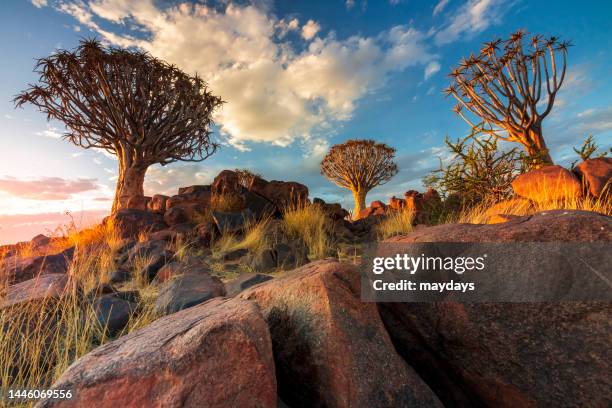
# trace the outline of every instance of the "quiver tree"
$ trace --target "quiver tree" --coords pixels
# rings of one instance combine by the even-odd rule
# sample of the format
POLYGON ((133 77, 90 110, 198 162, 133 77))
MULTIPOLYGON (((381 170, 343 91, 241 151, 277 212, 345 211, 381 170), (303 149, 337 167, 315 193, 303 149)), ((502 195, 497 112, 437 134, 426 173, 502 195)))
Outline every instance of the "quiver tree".
POLYGON ((535 35, 528 39, 522 30, 511 35, 509 39, 504 41, 498 39, 484 44, 478 56, 473 55, 463 60, 451 73, 452 82, 445 92, 455 97, 458 103, 453 110, 474 128, 505 140, 522 144, 532 159, 543 164, 552 164, 552 160, 542 134, 542 121, 550 112, 554 104, 555 98, 565 78, 568 42, 562 42, 556 37, 545 38, 539 35, 535 35), (480 118, 478 125, 464 114, 465 109, 480 118))
POLYGON ((177 68, 142 51, 105 47, 95 40, 82 40, 74 51, 60 50, 48 57, 38 60, 33 71, 39 75, 39 82, 14 98, 15 106, 31 103, 47 115, 47 119, 57 119, 65 124, 67 131, 63 137, 79 147, 101 149, 117 156, 120 167, 112 211, 127 207, 132 197, 142 198, 144 177, 148 167, 154 164, 164 165, 177 161, 200 161, 206 159, 216 151, 218 145, 211 140, 212 112, 224 102, 210 92, 205 82, 197 76, 188 75, 177 68))
POLYGON ((382 143, 377 143, 372 140, 350 140, 344 143, 333 146, 324 158, 321 164, 321 173, 337 185, 350 190, 353 194, 355 205, 353 213, 353 218, 358 218, 361 211, 366 207, 365 203, 367 193, 375 187, 387 183, 398 171, 397 165, 393 161, 395 149, 382 143))

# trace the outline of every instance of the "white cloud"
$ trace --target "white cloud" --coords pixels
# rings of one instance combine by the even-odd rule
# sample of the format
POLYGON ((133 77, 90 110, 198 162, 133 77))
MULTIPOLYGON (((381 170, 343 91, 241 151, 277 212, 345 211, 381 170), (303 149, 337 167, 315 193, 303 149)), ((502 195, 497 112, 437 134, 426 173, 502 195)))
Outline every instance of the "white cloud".
POLYGON ((222 10, 200 5, 182 5, 165 9, 158 8, 151 0, 98 0, 88 6, 81 2, 63 3, 60 10, 73 16, 82 24, 99 33, 105 41, 120 46, 134 46, 142 48, 190 73, 197 73, 207 80, 213 91, 227 101, 215 117, 223 135, 235 147, 247 150, 249 142, 263 142, 285 147, 297 140, 305 141, 328 136, 335 124, 350 119, 359 99, 381 86, 389 73, 419 65, 423 66, 437 58, 429 50, 423 33, 407 26, 397 26, 374 37, 354 36, 339 40, 332 34, 322 38, 317 36, 318 24, 309 20, 299 32, 311 41, 305 48, 282 40, 286 33, 300 26, 296 18, 286 22, 254 6, 238 6, 230 3, 222 10), (137 27, 135 31, 119 34, 101 28, 97 20, 116 23, 126 28, 137 27))
POLYGON ((436 5, 433 10, 433 16, 435 16, 442 12, 448 4, 449 2, 449 0, 440 0, 436 5))
POLYGON ((435 35, 435 40, 436 44, 441 45, 450 43, 458 39, 463 35, 473 35, 483 31, 493 24, 498 24, 501 20, 504 11, 510 6, 512 2, 500 0, 469 0, 466 4, 456 11, 445 27, 437 31, 435 35))
POLYGON ((346 0, 345 4, 347 9, 349 9, 349 10, 353 8, 355 4, 355 1, 353 0, 346 0))
POLYGON ((47 129, 39 132, 36 132, 36 135, 45 137, 54 138, 58 139, 62 137, 62 134, 57 128, 53 127, 48 127, 47 129))
POLYGON ((41 8, 47 5, 47 0, 31 0, 31 2, 35 7, 40 8, 41 8))
POLYGON ((306 40, 310 40, 316 36, 320 29, 320 25, 316 22, 313 20, 308 20, 308 21, 302 28, 301 34, 304 39, 306 40))
POLYGON ((426 65, 424 72, 424 79, 426 80, 428 79, 440 70, 441 66, 440 65, 437 61, 432 61, 426 65))

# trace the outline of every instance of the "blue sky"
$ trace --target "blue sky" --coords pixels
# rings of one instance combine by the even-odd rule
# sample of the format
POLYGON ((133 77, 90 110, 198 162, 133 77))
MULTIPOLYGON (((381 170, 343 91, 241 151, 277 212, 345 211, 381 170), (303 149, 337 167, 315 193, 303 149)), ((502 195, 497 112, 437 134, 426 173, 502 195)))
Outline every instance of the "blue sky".
POLYGON ((318 165, 327 147, 351 138, 372 138, 396 147, 400 172, 391 182, 369 193, 368 200, 384 199, 412 188, 421 189, 420 178, 438 165, 438 156, 444 155, 444 136, 460 137, 470 130, 451 110, 454 104, 440 93, 448 84, 447 74, 462 56, 478 51, 481 43, 520 29, 572 40, 568 61, 568 76, 552 113, 544 120, 544 134, 555 161, 564 165, 576 159, 570 149, 591 132, 603 149, 612 145, 611 3, 606 1, 538 1, 464 0, 418 1, 414 0, 232 1, 185 3, 144 0, 55 1, 51 0, 11 1, 2 2, 0 29, 3 62, 0 67, 0 243, 26 239, 68 220, 66 210, 77 216, 77 223, 95 221, 110 208, 117 168, 116 161, 100 152, 82 150, 60 139, 62 123, 47 123, 45 116, 30 107, 14 110, 11 98, 36 79, 32 71, 34 58, 46 56, 58 48, 73 48, 81 37, 95 37, 115 45, 143 48, 191 73, 199 72, 228 103, 218 115, 216 134, 223 144, 221 151, 203 163, 150 168, 145 185, 146 193, 173 193, 178 186, 209 182, 222 168, 251 168, 269 179, 295 180, 308 184, 312 195, 351 206, 351 195, 319 176, 318 165))

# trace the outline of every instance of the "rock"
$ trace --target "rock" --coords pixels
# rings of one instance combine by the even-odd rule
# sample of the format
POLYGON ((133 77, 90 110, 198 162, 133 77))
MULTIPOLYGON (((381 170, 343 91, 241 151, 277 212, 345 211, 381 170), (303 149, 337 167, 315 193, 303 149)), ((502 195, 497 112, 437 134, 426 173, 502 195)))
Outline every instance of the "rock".
POLYGON ((235 296, 244 290, 256 285, 267 281, 273 279, 273 276, 257 273, 246 273, 248 274, 243 274, 232 280, 225 283, 226 296, 231 297, 235 296))
POLYGON ((164 219, 165 223, 171 226, 179 224, 197 221, 197 217, 201 217, 205 214, 209 207, 203 204, 197 203, 189 203, 187 204, 175 205, 167 209, 164 215, 164 219))
POLYGON ((171 314, 196 305, 218 296, 224 296, 225 292, 223 283, 218 278, 205 274, 187 274, 176 278, 169 282, 161 289, 156 302, 155 308, 157 312, 165 314, 171 314))
POLYGON ((189 191, 194 191, 192 192, 188 192, 170 197, 166 202, 166 210, 176 206, 179 206, 193 204, 197 204, 209 208, 211 205, 212 198, 212 194, 210 190, 186 190, 189 191))
POLYGON ((493 225, 479 224, 447 224, 430 227, 422 228, 407 235, 391 238, 387 241, 410 242, 458 242, 550 242, 561 241, 565 237, 571 237, 572 241, 581 242, 606 241, 612 240, 612 217, 588 211, 570 210, 554 210, 536 213, 532 215, 519 217, 506 223, 493 225))
POLYGON ((242 190, 238 174, 236 172, 229 170, 223 170, 216 176, 211 186, 212 192, 216 195, 235 195, 239 194, 242 190))
POLYGON ((245 204, 245 209, 251 211, 256 219, 262 219, 273 215, 277 213, 277 209, 274 204, 267 199, 263 197, 256 193, 244 189, 242 194, 242 200, 245 204))
MULTIPOLYGON (((380 312, 397 350, 419 373, 441 398, 446 406, 486 406, 505 407, 528 406, 567 406, 569 401, 572 406, 611 406, 612 398, 609 385, 610 361, 609 337, 611 332, 612 304, 602 302, 513 303, 391 303, 379 304, 380 312)), ((398 242, 571 242, 612 241, 612 217, 584 211, 552 211, 519 218, 502 224, 488 225, 460 224, 423 228, 408 235, 388 240, 398 242)), ((565 261, 561 259, 551 259, 552 264, 565 261)))
POLYGON ((245 248, 239 248, 226 253, 222 257, 224 261, 235 261, 248 255, 249 251, 245 248))
POLYGON ((612 158, 605 157, 601 158, 589 159, 576 166, 575 171, 581 178, 584 184, 587 188, 590 194, 595 197, 602 197, 610 194, 610 190, 612 190, 611 182, 612 176, 612 158))
POLYGON ((172 262, 165 265, 159 270, 155 278, 155 283, 162 283, 170 280, 176 277, 184 275, 206 275, 210 273, 210 268, 200 261, 198 259, 190 257, 180 262, 178 261, 172 262))
POLYGON ((370 203, 370 208, 375 209, 373 210, 380 209, 386 209, 386 205, 381 201, 379 200, 375 200, 370 203))
POLYGON ((207 221, 197 225, 195 228, 195 232, 198 239, 200 245, 204 247, 210 247, 211 243, 220 235, 220 233, 214 221, 207 221))
POLYGON ((51 242, 51 238, 42 234, 38 234, 40 235, 37 235, 30 241, 32 248, 41 248, 46 246, 51 242))
POLYGON ((527 199, 519 198, 515 198, 513 199, 505 200, 495 204, 487 209, 484 214, 487 221, 486 222, 490 224, 505 222, 512 218, 506 216, 516 214, 523 214, 533 207, 533 203, 527 199))
POLYGON ((413 406, 432 407, 441 406, 437 398, 404 361, 397 355, 379 317, 375 304, 360 302, 359 273, 353 266, 327 260, 309 264, 286 275, 248 289, 240 294, 239 298, 255 301, 262 311, 270 327, 277 372, 279 397, 290 406, 349 407, 406 407, 413 406))
POLYGON ((109 294, 113 294, 117 292, 116 288, 112 285, 108 283, 104 284, 102 284, 90 290, 85 296, 88 300, 92 302, 97 298, 101 296, 109 294))
POLYGON ((572 173, 563 167, 556 165, 551 165, 539 168, 517 176, 512 182, 513 191, 518 195, 538 203, 564 199, 571 199, 580 197, 581 193, 581 187, 580 183, 572 173))
POLYGON ((69 278, 67 274, 63 273, 55 273, 51 274, 40 275, 32 279, 8 287, 5 295, 0 299, 0 310, 29 302, 46 300, 52 298, 58 298, 65 294, 69 289, 69 278))
POLYGON ((126 204, 125 208, 130 209, 132 209, 142 211, 146 211, 149 203, 151 199, 151 197, 143 196, 139 195, 135 195, 127 198, 126 204))
POLYGON ((209 185, 192 185, 194 186, 182 187, 178 189, 178 194, 180 195, 197 194, 203 194, 210 193, 211 191, 211 186, 209 185))
POLYGON ((147 208, 150 212, 161 214, 165 212, 167 201, 169 198, 168 196, 159 194, 155 194, 148 203, 147 208))
POLYGON ((253 219, 255 215, 249 210, 244 210, 239 213, 232 213, 213 211, 212 216, 217 228, 217 230, 221 232, 221 234, 242 232, 245 228, 247 224, 248 220, 253 219))
POLYGON ((270 272, 276 269, 277 265, 276 258, 276 252, 272 249, 268 249, 254 253, 249 262, 251 269, 257 272, 270 272))
POLYGON ((114 294, 107 294, 100 297, 94 301, 92 307, 96 314, 97 321, 101 328, 105 330, 110 336, 115 336, 123 330, 127 325, 131 315, 136 311, 136 305, 119 297, 114 294))
POLYGON ((166 243, 163 241, 147 241, 137 244, 129 251, 127 265, 136 268, 140 269, 136 272, 140 275, 152 281, 159 269, 167 263, 173 257, 173 253, 166 248, 166 243))
POLYGON ((132 276, 130 272, 126 270, 122 269, 117 269, 109 274, 109 278, 108 283, 111 284, 116 284, 125 282, 130 280, 132 276))
POLYGON ((50 255, 34 256, 21 259, 15 256, 3 260, 0 269, 0 281, 5 281, 9 283, 17 283, 25 281, 41 275, 67 273, 74 255, 74 247, 71 247, 59 253, 50 255))
POLYGON ((320 206, 325 215, 334 221, 342 220, 349 216, 349 212, 343 208, 339 203, 326 203, 320 199, 313 200, 313 204, 320 206))
POLYGON ((309 192, 307 187, 305 185, 295 182, 289 182, 274 180, 267 182, 261 179, 256 183, 251 183, 250 190, 264 197, 273 203, 280 210, 288 206, 302 205, 307 201, 309 192))
POLYGON ((286 243, 281 242, 274 245, 273 250, 275 254, 276 262, 276 267, 284 269, 292 269, 303 265, 309 262, 308 255, 308 249, 304 242, 300 240, 293 240, 292 242, 286 243))
POLYGON ((204 304, 158 320, 143 328, 97 348, 79 359, 53 384, 52 389, 72 390, 72 399, 44 399, 36 406, 40 408, 61 407, 81 407, 94 406, 98 408, 137 407, 180 407, 184 408, 207 407, 276 407, 277 401, 275 373, 270 338, 265 322, 256 306, 249 302, 237 299, 215 299, 204 304))
POLYGON ((167 225, 164 223, 163 218, 160 214, 155 214, 150 212, 133 209, 121 209, 114 214, 107 217, 103 220, 103 224, 112 223, 120 232, 121 238, 137 238, 142 233, 153 233, 167 228, 167 225))

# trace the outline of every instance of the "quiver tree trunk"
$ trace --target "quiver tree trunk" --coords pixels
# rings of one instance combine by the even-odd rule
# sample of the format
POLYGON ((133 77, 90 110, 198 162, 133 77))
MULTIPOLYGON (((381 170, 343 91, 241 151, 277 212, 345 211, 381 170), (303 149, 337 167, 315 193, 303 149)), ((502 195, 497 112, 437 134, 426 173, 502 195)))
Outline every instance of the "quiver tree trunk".
POLYGON ((353 189, 352 191, 355 204, 353 212, 353 219, 359 219, 361 211, 366 208, 366 200, 367 191, 363 190, 353 189))
POLYGON ((144 180, 147 168, 147 166, 132 163, 134 164, 127 166, 120 162, 119 169, 119 174, 116 187, 116 191, 112 209, 113 214, 114 213, 121 209, 128 208, 130 202, 135 203, 143 201, 144 195, 144 180))
POLYGON ((554 164, 553 161, 542 134, 541 128, 535 128, 527 131, 527 139, 529 144, 525 144, 525 148, 529 156, 534 159, 537 164, 542 165, 550 165, 554 164))

